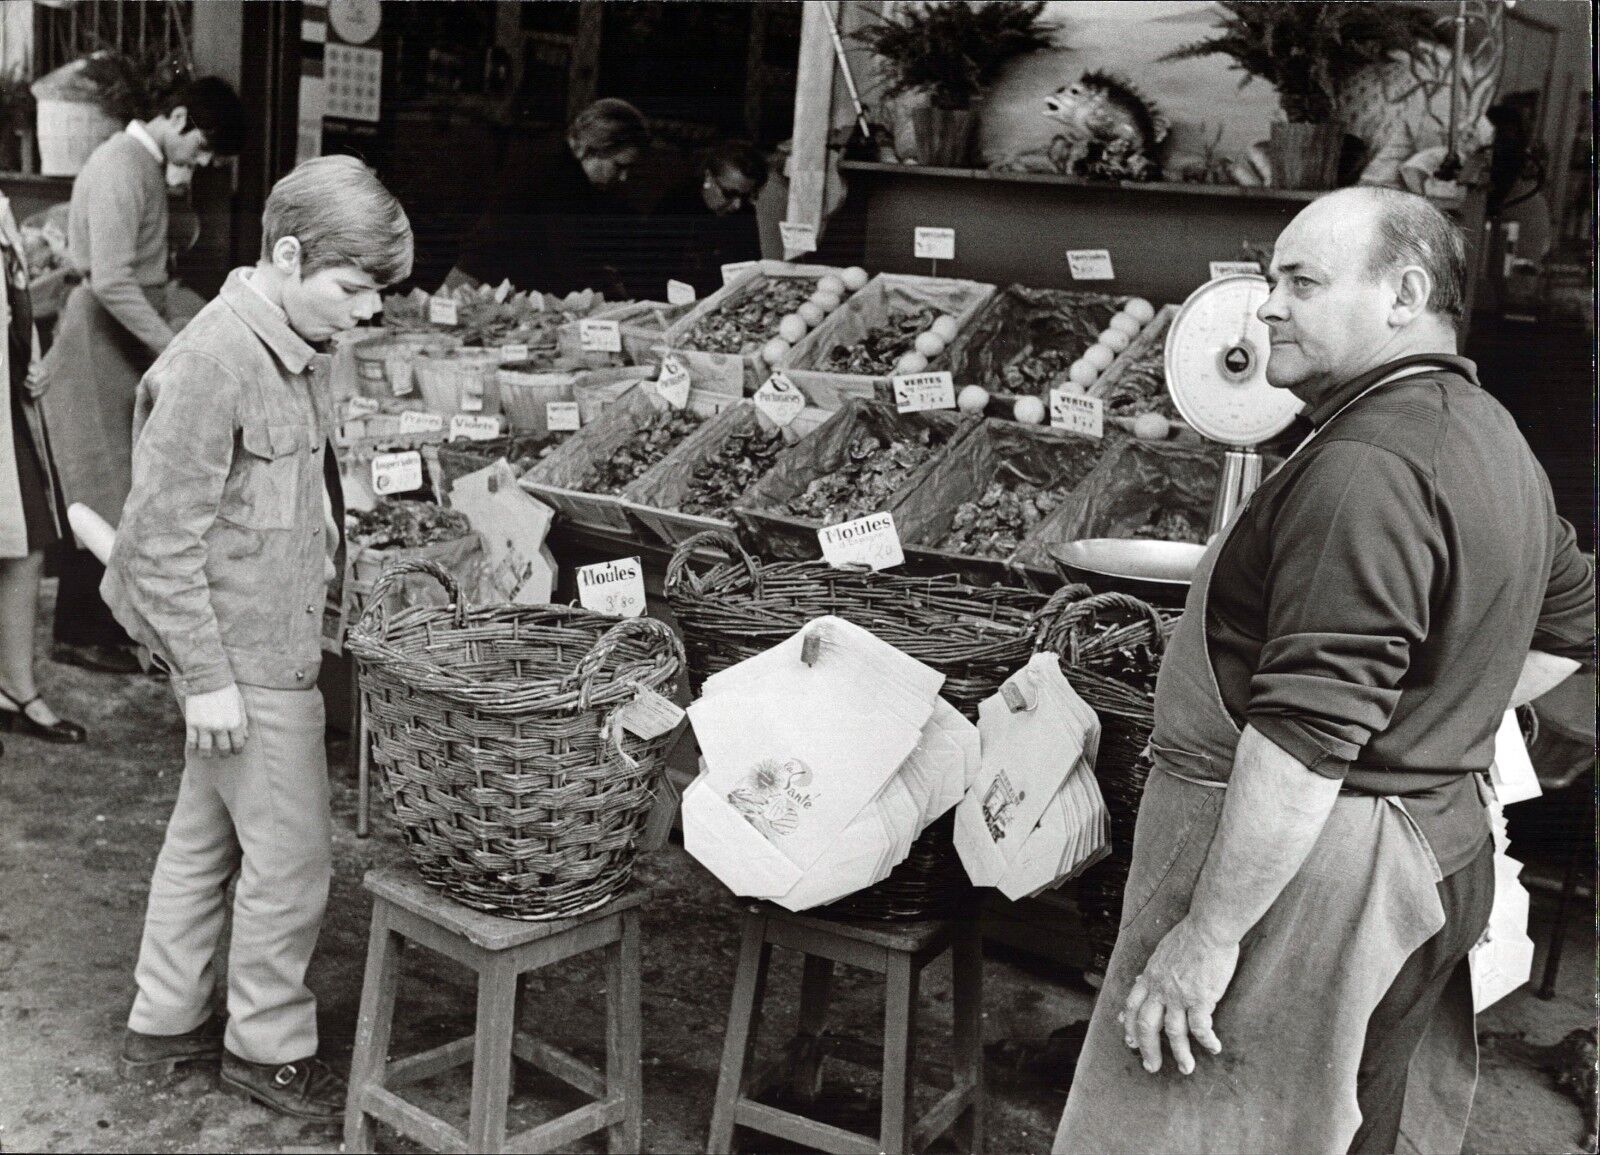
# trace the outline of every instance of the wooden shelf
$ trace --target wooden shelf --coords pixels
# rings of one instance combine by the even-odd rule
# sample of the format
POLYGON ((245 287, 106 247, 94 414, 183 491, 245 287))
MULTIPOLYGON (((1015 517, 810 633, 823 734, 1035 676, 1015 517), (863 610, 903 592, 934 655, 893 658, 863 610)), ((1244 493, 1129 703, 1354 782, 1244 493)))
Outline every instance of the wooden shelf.
POLYGON ((840 164, 841 170, 920 178, 975 180, 1002 183, 1046 185, 1151 195, 1171 195, 1215 198, 1268 200, 1307 203, 1322 195, 1325 190, 1296 190, 1230 185, 1213 185, 1192 183, 1111 181, 1048 173, 1013 172, 973 168, 956 168, 893 163, 846 160, 840 164))

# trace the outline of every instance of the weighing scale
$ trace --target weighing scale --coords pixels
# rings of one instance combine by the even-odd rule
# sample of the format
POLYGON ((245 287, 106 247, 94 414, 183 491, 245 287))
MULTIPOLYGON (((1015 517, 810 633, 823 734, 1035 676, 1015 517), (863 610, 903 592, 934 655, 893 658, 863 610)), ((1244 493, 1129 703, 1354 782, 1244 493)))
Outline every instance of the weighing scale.
MULTIPOLYGON (((1265 380, 1270 333, 1256 315, 1270 292, 1264 276, 1238 273, 1217 278, 1197 288, 1182 305, 1168 328, 1164 365, 1168 391, 1180 416, 1203 437, 1228 447, 1209 531, 1212 537, 1224 529, 1262 480, 1262 458, 1256 447, 1286 430, 1302 407, 1302 401, 1289 391, 1275 388, 1265 380)), ((1185 584, 1204 548, 1186 543, 1093 539, 1051 548, 1051 552, 1065 568, 1122 583, 1160 585, 1185 584)))

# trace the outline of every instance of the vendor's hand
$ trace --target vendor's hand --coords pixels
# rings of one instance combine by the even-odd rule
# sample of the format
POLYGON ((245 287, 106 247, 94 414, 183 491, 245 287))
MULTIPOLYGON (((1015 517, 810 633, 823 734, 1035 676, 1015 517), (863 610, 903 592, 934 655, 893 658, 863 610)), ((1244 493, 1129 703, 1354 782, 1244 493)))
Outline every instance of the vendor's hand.
POLYGON ((1177 923, 1158 944, 1144 970, 1135 981, 1120 1015, 1126 1045, 1141 1052, 1146 1071, 1153 1074, 1162 1069, 1161 1035, 1164 1031, 1180 1073, 1191 1074, 1195 1065, 1190 1043, 1190 1036, 1214 1056, 1222 1051, 1222 1044, 1213 1031, 1212 1015, 1231 982, 1238 962, 1238 942, 1222 943, 1208 938, 1187 918, 1177 923))
POLYGON ((232 684, 222 689, 185 698, 186 746, 203 754, 230 755, 242 752, 247 738, 248 726, 242 696, 237 686, 232 684))

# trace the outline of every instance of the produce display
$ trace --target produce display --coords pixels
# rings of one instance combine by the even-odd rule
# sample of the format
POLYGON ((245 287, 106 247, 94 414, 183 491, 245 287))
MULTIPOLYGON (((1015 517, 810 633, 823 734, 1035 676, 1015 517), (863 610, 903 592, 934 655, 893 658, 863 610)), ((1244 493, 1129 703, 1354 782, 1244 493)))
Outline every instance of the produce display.
POLYGON ((1199 525, 1191 514, 1184 510, 1159 508, 1151 511, 1149 521, 1129 530, 1126 536, 1133 538, 1203 544, 1206 538, 1205 527, 1199 525))
POLYGON ((590 493, 615 495, 660 461, 699 425, 701 419, 688 410, 667 409, 659 413, 638 429, 632 439, 620 447, 606 460, 596 463, 575 488, 590 493))
POLYGON ((458 539, 472 532, 465 516, 457 511, 426 501, 381 499, 372 510, 348 514, 348 538, 358 544, 372 549, 413 548, 458 539))
POLYGON ((561 443, 562 434, 546 434, 519 435, 488 440, 453 439, 441 447, 441 452, 451 452, 463 458, 475 459, 486 465, 501 459, 506 460, 516 475, 521 476, 551 453, 561 443))
POLYGON ((1169 420, 1177 417, 1166 383, 1164 342, 1154 342, 1138 356, 1124 363, 1115 377, 1096 391, 1103 399, 1106 416, 1137 417, 1147 414, 1159 415, 1169 420))
POLYGON ((1000 382, 1008 393, 1043 395, 1054 385, 1066 379, 1069 367, 1095 345, 1098 337, 1117 313, 1118 303, 1115 298, 1077 294, 1070 306, 1059 312, 1029 318, 1025 348, 1000 368, 1000 382))
POLYGON ((527 345, 532 350, 555 350, 560 326, 592 314, 606 304, 604 295, 587 289, 561 297, 533 292, 501 292, 485 285, 474 288, 460 286, 438 296, 452 300, 456 304, 457 325, 445 325, 430 320, 430 296, 419 289, 384 299, 383 324, 391 332, 445 331, 460 337, 465 346, 527 345))
POLYGON ((729 435, 717 451, 695 467, 692 482, 678 508, 685 513, 714 517, 724 515, 739 497, 771 468, 778 454, 787 444, 780 430, 765 431, 756 428, 729 435))
POLYGON ((971 556, 1005 558, 1013 554, 1032 530, 1063 502, 1098 462, 1102 450, 1098 442, 1073 442, 1063 446, 1053 461, 1060 463, 1052 478, 1032 477, 1012 461, 1002 462, 995 478, 990 482, 979 499, 965 501, 957 508, 950 531, 939 544, 939 549, 971 556))
MULTIPOLYGON (((932 306, 893 312, 887 321, 877 326, 864 338, 852 344, 837 346, 829 350, 820 367, 827 371, 863 376, 882 376, 890 373, 907 374, 922 372, 927 368, 930 358, 941 353, 949 337, 940 338, 933 326, 944 319, 932 306), (917 343, 923 336, 933 336, 938 343, 932 354, 921 351, 934 345, 930 342, 917 343)), ((948 327, 953 336, 955 321, 951 317, 948 327)))
POLYGON ((757 352, 772 337, 778 334, 780 321, 808 301, 814 290, 811 280, 795 277, 773 277, 762 281, 733 304, 716 310, 699 321, 681 340, 682 347, 708 352, 744 354, 757 352))
POLYGON ((861 516, 883 507, 910 472, 927 460, 948 440, 950 431, 929 425, 911 436, 890 438, 870 430, 860 430, 850 441, 846 460, 839 469, 811 481, 803 492, 790 500, 785 507, 788 513, 831 524, 861 516))
POLYGON ((1117 355, 1128 349, 1133 340, 1155 315, 1154 306, 1142 298, 1131 298, 1123 303, 1121 310, 1111 317, 1092 345, 1075 361, 1067 367, 1066 378, 1068 384, 1082 390, 1098 381, 1101 375, 1115 360, 1117 355))

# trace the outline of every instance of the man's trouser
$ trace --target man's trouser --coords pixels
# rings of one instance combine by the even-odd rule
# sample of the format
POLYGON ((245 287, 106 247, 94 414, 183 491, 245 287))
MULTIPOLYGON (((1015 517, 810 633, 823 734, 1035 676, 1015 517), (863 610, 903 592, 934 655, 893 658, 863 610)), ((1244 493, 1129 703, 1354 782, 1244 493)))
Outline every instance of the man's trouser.
POLYGON ((316 1000, 303 981, 325 911, 331 874, 331 824, 322 696, 317 689, 293 691, 241 686, 249 734, 242 753, 225 757, 188 751, 179 793, 154 872, 136 975, 138 991, 127 1025, 143 1034, 172 1035, 192 1030, 207 1018, 215 982, 215 960, 224 919, 227 884, 237 871, 229 961, 226 1048, 238 1057, 262 1064, 303 1059, 317 1053, 316 1000))

